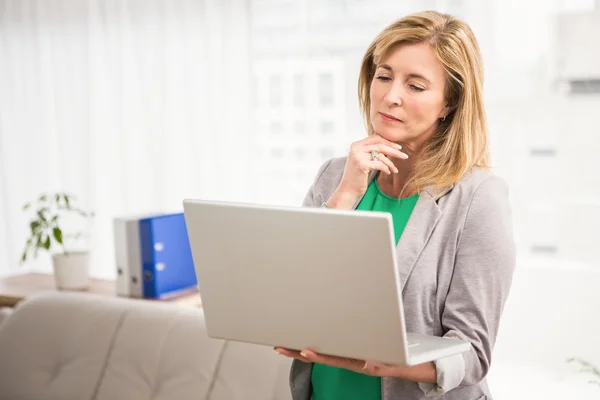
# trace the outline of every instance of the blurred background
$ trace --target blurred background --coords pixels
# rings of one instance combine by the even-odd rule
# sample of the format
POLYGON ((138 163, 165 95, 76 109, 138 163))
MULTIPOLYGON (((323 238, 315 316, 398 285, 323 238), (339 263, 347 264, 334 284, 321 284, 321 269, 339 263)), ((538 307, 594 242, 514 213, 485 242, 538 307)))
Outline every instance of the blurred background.
POLYGON ((517 272, 498 342, 490 383, 497 399, 534 398, 600 398, 600 386, 587 383, 591 378, 565 359, 577 356, 600 365, 600 174, 597 166, 600 150, 600 1, 588 0, 394 0, 0 0, 0 277, 30 271, 52 271, 48 254, 21 265, 19 261, 29 230, 29 220, 21 207, 45 192, 67 191, 76 197, 79 205, 96 213, 88 225, 92 276, 112 279, 115 275, 112 218, 158 211, 179 212, 185 197, 299 206, 320 165, 330 157, 345 155, 351 142, 363 138, 365 131, 357 100, 357 81, 361 59, 368 45, 385 26, 408 13, 429 9, 451 13, 469 23, 479 40, 484 59, 493 170, 510 184, 518 253, 517 272))

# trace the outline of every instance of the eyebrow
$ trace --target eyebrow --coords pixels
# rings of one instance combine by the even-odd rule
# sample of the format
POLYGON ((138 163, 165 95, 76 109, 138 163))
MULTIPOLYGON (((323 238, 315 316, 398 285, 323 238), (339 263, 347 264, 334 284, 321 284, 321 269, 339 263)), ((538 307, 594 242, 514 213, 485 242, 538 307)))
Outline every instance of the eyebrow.
MULTIPOLYGON (((431 81, 419 74, 413 73, 412 73, 407 76, 410 78, 414 78, 421 79, 431 84, 431 81)), ((382 68, 387 70, 391 72, 393 72, 393 70, 389 65, 385 64, 382 64, 377 66, 378 68, 382 68)))

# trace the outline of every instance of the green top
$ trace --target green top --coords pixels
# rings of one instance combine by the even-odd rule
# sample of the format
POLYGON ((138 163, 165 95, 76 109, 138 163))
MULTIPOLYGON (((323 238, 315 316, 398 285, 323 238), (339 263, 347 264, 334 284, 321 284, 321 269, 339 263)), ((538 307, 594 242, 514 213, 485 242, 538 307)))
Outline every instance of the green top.
MULTIPOLYGON (((381 378, 358 373, 348 370, 315 363, 312 370, 311 381, 313 389, 313 400, 335 400, 339 399, 350 400, 381 400, 381 378)), ((397 244, 418 199, 418 193, 408 198, 399 199, 391 197, 382 192, 377 182, 373 180, 356 210, 364 210, 388 212, 392 215, 395 238, 397 244)))

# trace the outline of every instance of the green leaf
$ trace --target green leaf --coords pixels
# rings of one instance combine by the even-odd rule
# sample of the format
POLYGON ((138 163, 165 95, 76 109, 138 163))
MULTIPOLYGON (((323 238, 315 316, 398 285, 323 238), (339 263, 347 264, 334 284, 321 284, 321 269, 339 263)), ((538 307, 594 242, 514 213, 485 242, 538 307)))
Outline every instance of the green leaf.
POLYGON ((67 194, 63 194, 63 195, 67 209, 68 209, 72 208, 70 206, 70 199, 68 195, 67 194))
POLYGON ((55 227, 53 230, 53 235, 55 239, 59 244, 63 244, 62 232, 60 228, 59 227, 55 227))
POLYGON ((41 225, 39 221, 32 221, 30 224, 31 231, 32 233, 36 233, 37 230, 40 226, 41 225))
POLYGON ((46 194, 42 194, 39 198, 39 201, 45 201, 47 200, 47 196, 46 194))
POLYGON ((47 210, 46 208, 41 208, 43 209, 38 210, 37 214, 40 219, 41 220, 45 223, 47 223, 47 220, 44 214, 47 210))
POLYGON ((47 236, 43 246, 46 250, 49 250, 50 248, 50 238, 51 237, 47 236))
POLYGON ((30 203, 26 203, 23 207, 23 208, 24 211, 28 210, 31 206, 31 204, 30 203))
POLYGON ((24 263, 26 261, 27 257, 27 251, 24 251, 21 257, 21 263, 24 263))

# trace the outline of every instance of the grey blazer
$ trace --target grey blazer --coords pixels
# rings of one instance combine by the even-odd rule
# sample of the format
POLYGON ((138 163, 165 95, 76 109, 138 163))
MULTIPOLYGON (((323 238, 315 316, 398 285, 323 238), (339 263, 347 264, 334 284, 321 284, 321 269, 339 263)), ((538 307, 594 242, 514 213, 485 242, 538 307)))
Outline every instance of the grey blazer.
MULTIPOLYGON (((492 398, 485 380, 490 367, 493 349, 503 308, 511 285, 516 256, 507 186, 503 180, 482 169, 475 168, 451 187, 435 192, 429 187, 422 192, 397 246, 399 275, 401 280, 407 330, 411 332, 465 339, 473 345, 471 351, 436 361, 437 384, 424 384, 396 378, 382 377, 382 400, 413 400, 434 397, 450 400, 479 400, 492 398)), ((329 198, 341 180, 347 158, 336 158, 323 163, 302 205, 309 207, 318 207, 329 198)), ((310 400, 312 390, 310 380, 312 365, 294 359, 290 372, 290 383, 293 400, 310 400)), ((371 173, 370 179, 375 179, 376 173, 371 173)))

